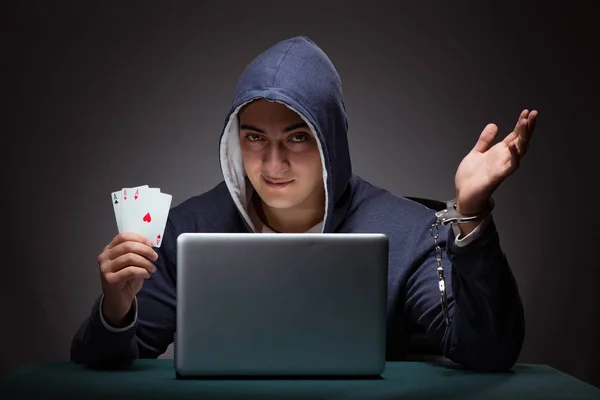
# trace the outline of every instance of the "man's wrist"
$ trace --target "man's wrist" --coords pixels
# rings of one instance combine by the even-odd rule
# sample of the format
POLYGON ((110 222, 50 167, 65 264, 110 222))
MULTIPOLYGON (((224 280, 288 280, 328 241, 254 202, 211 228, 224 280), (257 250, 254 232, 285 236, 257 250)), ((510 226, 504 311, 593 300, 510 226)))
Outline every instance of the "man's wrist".
POLYGON ((472 217, 474 216, 478 218, 472 221, 457 223, 457 225, 461 233, 461 237, 465 237, 474 231, 482 222, 486 218, 490 215, 495 206, 495 201, 491 196, 487 201, 484 206, 479 207, 475 208, 480 211, 474 212, 464 213, 460 208, 459 202, 457 198, 455 208, 458 213, 467 217, 472 217))
POLYGON ((124 313, 114 313, 106 310, 111 310, 110 303, 108 307, 107 305, 106 297, 103 297, 100 311, 102 317, 107 324, 114 328, 118 329, 123 328, 128 326, 132 323, 135 318, 136 310, 136 299, 133 300, 128 310, 124 313))
MULTIPOLYGON (((476 221, 468 222, 467 224, 475 223, 475 227, 480 221, 491 213, 495 206, 495 200, 491 197, 483 204, 477 207, 472 207, 468 210, 462 210, 458 196, 456 199, 455 208, 458 213, 465 216, 470 217, 476 216, 479 217, 476 221)), ((461 224, 464 225, 465 223, 461 224)))

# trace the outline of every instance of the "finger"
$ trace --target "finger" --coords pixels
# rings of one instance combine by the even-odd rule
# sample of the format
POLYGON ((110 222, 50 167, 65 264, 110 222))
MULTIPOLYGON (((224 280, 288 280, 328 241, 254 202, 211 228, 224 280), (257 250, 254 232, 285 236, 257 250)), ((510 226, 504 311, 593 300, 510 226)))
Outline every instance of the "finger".
POLYGON ((149 279, 151 275, 147 270, 133 266, 131 266, 115 272, 111 272, 106 275, 106 282, 110 285, 117 285, 125 282, 132 279, 136 278, 140 278, 149 279))
POLYGON ((514 130, 516 131, 517 128, 521 120, 528 118, 529 113, 528 109, 524 109, 520 114, 515 124, 514 130))
POLYGON ((114 272, 125 268, 131 266, 145 269, 149 272, 154 273, 156 270, 156 266, 150 261, 146 258, 138 254, 132 253, 127 253, 120 256, 103 266, 105 273, 114 272))
POLYGON ((529 147, 529 144, 535 128, 535 124, 537 117, 537 111, 533 110, 528 115, 527 119, 523 119, 519 125, 518 134, 519 139, 517 144, 521 157, 526 153, 529 147))
POLYGON ((111 249, 120 244, 129 241, 142 243, 146 244, 152 248, 153 243, 143 235, 133 232, 122 232, 113 238, 113 239, 106 247, 107 249, 111 249))
POLYGON ((515 141, 517 138, 518 140, 517 126, 515 126, 515 130, 507 135, 503 140, 502 142, 508 146, 509 145, 515 141))
POLYGON ((522 119, 518 125, 517 130, 516 128, 517 139, 513 141, 518 151, 520 157, 524 156, 527 152, 529 140, 531 136, 531 131, 529 130, 528 121, 527 119, 522 119))
POLYGON ((533 133, 535 126, 537 120, 538 112, 537 110, 534 110, 530 112, 528 118, 529 130, 533 133))
POLYGON ((113 260, 123 255, 130 253, 137 254, 144 257, 149 260, 155 261, 158 259, 158 255, 152 247, 142 243, 133 241, 127 241, 116 246, 111 249, 107 250, 107 257, 109 260, 113 260))
POLYGON ((520 157, 518 149, 514 141, 507 145, 510 152, 511 156, 505 165, 507 170, 505 175, 507 175, 515 171, 518 167, 520 163, 520 157))
POLYGON ((479 138, 474 147, 473 150, 479 152, 484 152, 488 150, 493 142, 495 138, 498 131, 498 127, 494 124, 490 123, 483 129, 479 137, 479 138))

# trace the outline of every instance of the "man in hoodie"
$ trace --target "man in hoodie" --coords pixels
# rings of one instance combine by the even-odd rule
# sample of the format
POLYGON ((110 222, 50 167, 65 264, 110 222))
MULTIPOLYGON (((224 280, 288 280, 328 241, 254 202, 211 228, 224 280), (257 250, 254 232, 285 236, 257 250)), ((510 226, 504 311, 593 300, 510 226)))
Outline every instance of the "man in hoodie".
POLYGON ((243 71, 220 138, 220 161, 224 180, 208 192, 191 198, 170 210, 162 246, 155 250, 147 239, 133 233, 120 233, 106 246, 98 258, 103 291, 72 341, 71 360, 95 366, 124 365, 137 358, 157 358, 172 343, 176 326, 176 238, 183 232, 378 232, 388 235, 389 249, 387 359, 401 359, 405 356, 410 323, 424 327, 429 338, 439 344, 445 356, 469 369, 481 371, 501 371, 511 368, 520 353, 525 331, 524 313, 517 285, 499 241, 490 206, 492 195, 502 181, 516 170, 527 149, 538 112, 523 110, 514 129, 501 143, 491 146, 498 129, 492 124, 485 127, 474 147, 462 161, 455 175, 457 210, 464 215, 481 215, 477 221, 440 227, 438 243, 443 250, 442 262, 445 270, 449 321, 445 319, 435 272, 437 265, 430 228, 436 219, 433 210, 370 184, 352 173, 347 137, 348 127, 340 79, 331 61, 319 47, 306 37, 295 37, 276 44, 254 59, 243 71))

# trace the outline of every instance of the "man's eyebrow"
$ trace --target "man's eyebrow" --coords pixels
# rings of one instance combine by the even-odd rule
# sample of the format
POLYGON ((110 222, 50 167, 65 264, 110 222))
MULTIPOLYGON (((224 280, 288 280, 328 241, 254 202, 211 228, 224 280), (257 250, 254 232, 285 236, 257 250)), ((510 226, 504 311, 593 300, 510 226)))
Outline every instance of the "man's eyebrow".
POLYGON ((262 130, 247 124, 243 124, 240 126, 240 130, 250 130, 265 134, 263 133, 266 133, 262 130))
POLYGON ((306 124, 307 123, 303 121, 291 125, 285 128, 284 131, 284 132, 288 132, 301 128, 308 128, 308 125, 306 124))
MULTIPOLYGON (((289 126, 284 129, 284 132, 288 132, 301 128, 308 128, 308 125, 303 121, 301 122, 295 123, 289 126)), ((248 124, 243 124, 240 126, 240 130, 250 130, 258 132, 263 134, 266 133, 262 130, 258 128, 248 124)))

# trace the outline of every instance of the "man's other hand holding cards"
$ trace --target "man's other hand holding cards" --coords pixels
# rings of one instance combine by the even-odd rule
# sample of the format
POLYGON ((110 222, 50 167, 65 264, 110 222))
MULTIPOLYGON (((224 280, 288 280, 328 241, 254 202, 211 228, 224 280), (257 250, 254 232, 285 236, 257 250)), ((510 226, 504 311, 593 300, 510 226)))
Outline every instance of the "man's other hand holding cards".
POLYGON ((156 188, 150 188, 146 185, 132 188, 125 188, 120 191, 111 193, 117 226, 119 232, 105 248, 98 258, 100 270, 102 290, 104 295, 101 312, 107 323, 114 327, 121 327, 129 324, 128 314, 132 309, 135 297, 143 285, 144 279, 148 279, 156 269, 153 262, 159 258, 153 247, 160 247, 163 237, 172 196, 161 192, 156 188))
POLYGON ((108 324, 116 328, 128 325, 128 313, 132 309, 134 298, 141 288, 145 279, 149 278, 156 269, 152 261, 158 260, 158 255, 152 247, 152 242, 140 234, 131 232, 125 232, 117 235, 104 249, 98 258, 100 270, 102 291, 104 296, 101 312, 108 324))

